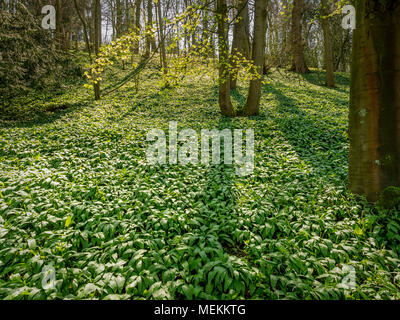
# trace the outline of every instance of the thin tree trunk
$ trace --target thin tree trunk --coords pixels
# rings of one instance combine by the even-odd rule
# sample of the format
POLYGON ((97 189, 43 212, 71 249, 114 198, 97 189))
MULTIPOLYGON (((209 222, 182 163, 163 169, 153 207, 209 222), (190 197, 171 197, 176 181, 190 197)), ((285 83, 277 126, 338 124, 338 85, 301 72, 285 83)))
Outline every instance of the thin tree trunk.
MULTIPOLYGON (((148 0, 147 3, 147 30, 149 30, 152 28, 153 24, 153 5, 152 1, 154 0, 148 0)), ((147 36, 146 39, 146 48, 145 55, 146 57, 150 56, 150 53, 153 49, 154 51, 155 46, 151 46, 153 45, 154 38, 149 36, 147 36)))
POLYGON ((101 0, 100 0, 98 5, 97 8, 96 12, 98 16, 97 19, 98 19, 97 24, 98 22, 97 28, 97 32, 98 36, 97 40, 98 44, 98 48, 100 48, 102 44, 102 13, 101 4, 101 0))
POLYGON ((63 40, 62 33, 62 13, 61 0, 56 0, 56 31, 57 47, 60 48, 62 47, 62 38, 63 40))
POLYGON ((227 40, 228 31, 227 28, 227 5, 226 0, 217 0, 217 10, 218 32, 219 58, 219 104, 222 115, 229 116, 234 116, 234 111, 230 96, 230 87, 228 63, 229 55, 227 40))
POLYGON ((267 17, 267 0, 255 0, 255 18, 254 35, 252 55, 252 59, 257 69, 258 77, 257 79, 251 80, 245 110, 246 115, 251 116, 255 116, 259 114, 259 109, 261 94, 262 79, 264 62, 265 58, 266 27, 267 17))
POLYGON ((302 20, 303 4, 303 0, 293 0, 292 23, 292 49, 293 59, 292 66, 291 70, 303 74, 309 72, 305 59, 304 54, 304 46, 302 36, 302 20))
MULTIPOLYGON (((250 54, 249 25, 249 13, 248 0, 238 0, 237 6, 238 10, 238 17, 239 21, 234 25, 233 37, 232 46, 232 56, 241 55, 248 59, 250 58, 250 54)), ((235 90, 237 86, 237 72, 231 73, 230 84, 231 90, 235 90)), ((233 67, 238 69, 238 65, 234 64, 233 67)))
MULTIPOLYGON (((350 34, 349 30, 343 30, 344 36, 344 40, 342 35, 342 38, 341 45, 339 54, 337 60, 335 64, 335 70, 338 71, 340 66, 342 66, 346 64, 345 58, 346 48, 350 40, 350 34)), ((347 70, 340 70, 344 72, 347 70)))
POLYGON ((385 1, 384 3, 370 0, 355 1, 357 16, 357 27, 354 31, 353 42, 349 123, 350 150, 349 161, 349 189, 355 193, 363 195, 370 201, 375 201, 381 191, 390 186, 400 186, 400 2, 393 0, 385 1))
POLYGON ((322 13, 321 22, 323 32, 324 44, 324 60, 326 71, 326 85, 329 87, 335 87, 334 68, 334 61, 333 50, 331 30, 330 30, 328 18, 329 13, 328 2, 327 0, 321 0, 321 15, 322 13))
POLYGON ((169 73, 168 72, 168 67, 166 54, 165 43, 165 37, 163 24, 163 20, 161 8, 161 1, 159 0, 156 6, 157 6, 157 16, 159 31, 159 41, 160 53, 161 65, 165 74, 169 73))
POLYGON ((129 0, 125 0, 124 9, 125 13, 124 11, 125 18, 124 16, 124 26, 123 31, 124 33, 129 32, 130 28, 131 17, 130 2, 129 0))
MULTIPOLYGON (((140 33, 141 29, 140 14, 141 16, 141 0, 136 0, 135 7, 135 26, 136 32, 140 33)), ((134 50, 134 54, 139 54, 139 43, 138 41, 135 45, 134 50)))
MULTIPOLYGON (((94 9, 94 39, 94 43, 95 53, 96 57, 98 57, 100 49, 100 41, 101 41, 99 37, 101 33, 100 34, 101 24, 101 7, 100 0, 95 0, 94 9)), ((100 83, 98 82, 94 84, 94 88, 95 98, 96 100, 100 100, 100 83)))
POLYGON ((116 0, 116 37, 119 38, 122 36, 123 19, 123 15, 122 10, 121 0, 116 0))
POLYGON ((77 3, 77 0, 73 0, 76 11, 77 14, 81 22, 83 27, 84 37, 85 42, 89 57, 90 63, 92 63, 92 58, 90 44, 88 36, 87 24, 81 13, 77 3))

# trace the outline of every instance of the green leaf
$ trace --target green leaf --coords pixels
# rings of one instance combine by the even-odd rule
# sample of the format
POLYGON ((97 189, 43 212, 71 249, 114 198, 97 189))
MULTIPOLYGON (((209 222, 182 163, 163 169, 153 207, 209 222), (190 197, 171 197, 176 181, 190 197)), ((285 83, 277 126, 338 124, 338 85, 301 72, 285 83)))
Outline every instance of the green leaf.
POLYGON ((72 217, 70 216, 68 216, 65 222, 65 226, 67 229, 70 225, 72 221, 72 217))

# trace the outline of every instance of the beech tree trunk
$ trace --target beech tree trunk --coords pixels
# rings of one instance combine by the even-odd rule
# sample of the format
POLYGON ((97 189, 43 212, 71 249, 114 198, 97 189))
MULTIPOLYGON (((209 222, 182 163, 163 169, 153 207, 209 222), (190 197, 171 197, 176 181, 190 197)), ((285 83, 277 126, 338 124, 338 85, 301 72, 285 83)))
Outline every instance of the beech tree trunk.
POLYGON ((217 13, 218 35, 219 59, 219 104, 222 115, 229 116, 234 116, 234 111, 230 96, 229 68, 228 69, 229 52, 227 40, 228 36, 227 22, 227 18, 228 12, 226 0, 217 0, 217 13))
MULTIPOLYGON (((249 13, 248 0, 237 0, 237 15, 239 20, 234 26, 232 48, 232 55, 242 55, 249 60, 250 57, 250 49, 249 30, 250 32, 249 23, 249 13)), ((237 72, 231 74, 230 82, 231 90, 235 90, 237 86, 237 72)))
POLYGON ((327 0, 321 0, 321 13, 323 17, 321 17, 321 24, 323 32, 324 44, 324 60, 326 71, 326 85, 329 87, 335 87, 334 68, 334 58, 333 51, 332 36, 330 28, 328 19, 327 17, 330 13, 327 0))
POLYGON ((246 115, 251 116, 255 116, 259 114, 259 109, 261 94, 262 81, 264 61, 265 59, 266 32, 267 14, 267 0, 255 0, 255 15, 254 36, 252 54, 252 58, 253 62, 257 68, 258 78, 259 79, 251 80, 246 104, 245 109, 246 115))
POLYGON ((350 152, 349 159, 349 187, 352 192, 363 195, 370 201, 376 201, 381 191, 390 186, 400 186, 400 2, 396 0, 381 1, 365 0, 355 0, 357 16, 357 27, 354 31, 352 58, 350 106, 349 121, 350 152))
POLYGON ((291 70, 302 74, 310 72, 306 64, 304 53, 304 46, 302 36, 302 20, 303 4, 303 0, 293 0, 292 23, 292 49, 293 59, 292 66, 291 70))

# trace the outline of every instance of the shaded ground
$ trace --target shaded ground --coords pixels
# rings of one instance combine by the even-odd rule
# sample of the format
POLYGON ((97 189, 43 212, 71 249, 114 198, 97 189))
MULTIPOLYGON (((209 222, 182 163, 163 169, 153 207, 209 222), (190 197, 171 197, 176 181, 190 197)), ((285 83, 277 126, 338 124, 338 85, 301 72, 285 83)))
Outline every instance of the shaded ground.
MULTIPOLYGON (((130 85, 99 102, 91 102, 89 91, 79 86, 47 102, 45 106, 69 104, 67 110, 51 111, 32 122, 5 122, 0 130, 0 298, 60 298, 243 299, 279 299, 400 298, 399 245, 399 212, 381 212, 346 192, 348 143, 347 128, 348 75, 338 75, 339 88, 331 89, 321 86, 315 73, 305 78, 288 73, 270 75, 270 84, 264 86, 260 117, 227 119, 219 115, 215 85, 210 81, 189 80, 180 87, 159 91, 153 80, 143 81, 137 94, 130 85), (233 166, 184 166, 178 165, 148 166, 145 158, 147 130, 157 127, 166 130, 171 120, 178 121, 178 129, 254 128, 256 137, 256 160, 254 173, 249 177, 236 177, 233 166), (42 290, 43 266, 52 265, 56 272, 56 289, 42 290), (356 269, 356 290, 344 290, 345 264, 356 269)), ((237 106, 244 101, 245 92, 243 87, 232 96, 237 106)), ((39 99, 35 106, 43 107, 39 99)))

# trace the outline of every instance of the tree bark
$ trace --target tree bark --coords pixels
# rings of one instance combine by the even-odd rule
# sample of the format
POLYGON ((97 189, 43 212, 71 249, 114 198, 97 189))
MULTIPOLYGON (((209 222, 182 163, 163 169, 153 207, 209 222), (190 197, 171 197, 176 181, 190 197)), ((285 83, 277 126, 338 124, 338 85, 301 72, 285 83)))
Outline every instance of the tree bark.
POLYGON ((62 13, 61 0, 56 0, 56 32, 57 46, 60 50, 62 47, 63 38, 62 35, 62 13))
POLYGON ((92 57, 90 43, 88 35, 87 24, 83 16, 82 15, 77 3, 77 0, 73 0, 76 11, 77 14, 82 24, 83 28, 84 38, 85 42, 89 57, 90 63, 92 63, 92 57))
MULTIPOLYGON (((139 33, 140 33, 141 29, 141 24, 140 20, 141 12, 141 0, 136 0, 135 7, 135 31, 139 33)), ((139 54, 139 43, 138 41, 135 45, 134 50, 134 54, 139 54)))
MULTIPOLYGON (((101 39, 99 38, 101 33, 100 28, 101 30, 101 7, 100 0, 95 0, 94 9, 94 42, 95 54, 97 58, 99 56, 100 46, 101 39)), ((98 82, 94 84, 94 88, 95 98, 96 100, 100 100, 100 83, 98 82)))
POLYGON ((131 5, 129 0, 125 0, 124 9, 124 23, 123 32, 126 33, 130 31, 131 23, 131 5))
POLYGON ((321 20, 321 24, 323 32, 324 44, 324 60, 326 71, 326 86, 331 87, 335 87, 334 68, 334 58, 333 51, 332 36, 327 16, 329 15, 328 0, 321 0, 321 13, 322 15, 321 20))
MULTIPOLYGON (((250 32, 249 23, 249 13, 248 0, 238 0, 237 6, 238 16, 239 21, 235 23, 233 32, 232 51, 232 55, 241 55, 248 59, 250 58, 250 49, 249 30, 250 32)), ((232 71, 230 81, 231 90, 235 90, 237 86, 237 72, 233 73, 232 71)), ((239 66, 235 64, 233 66, 235 69, 239 66)))
POLYGON ((302 74, 310 72, 306 64, 304 53, 304 46, 302 36, 302 20, 303 4, 303 0, 293 0, 292 23, 292 49, 293 59, 291 71, 294 71, 302 74))
POLYGON ((123 21, 123 17, 121 0, 116 0, 116 37, 118 38, 122 36, 123 21))
POLYGON ((257 69, 258 79, 251 80, 246 104, 245 109, 246 115, 251 116, 255 116, 259 114, 259 107, 261 95, 261 92, 263 69, 265 57, 266 33, 267 11, 267 0, 255 0, 255 16, 254 35, 252 55, 252 59, 257 69))
POLYGON ((97 6, 96 12, 97 16, 97 36, 98 50, 101 46, 102 44, 102 15, 101 2, 100 0, 97 6))
POLYGON ((345 67, 347 64, 347 59, 346 59, 349 54, 348 54, 347 50, 346 50, 350 41, 350 31, 348 30, 343 30, 342 33, 340 50, 337 59, 335 63, 335 70, 339 72, 339 67, 341 67, 340 71, 345 72, 347 71, 345 67))
POLYGON ((357 16, 357 27, 354 31, 352 56, 349 125, 350 148, 349 161, 349 187, 352 192, 363 195, 370 201, 376 201, 381 191, 390 186, 400 186, 400 2, 396 0, 381 1, 363 0, 355 1, 357 16))
MULTIPOLYGON (((152 28, 153 24, 153 0, 148 0, 147 3, 147 30, 149 30, 152 28)), ((156 48, 155 44, 155 40, 154 37, 147 36, 146 39, 146 48, 145 55, 146 57, 150 56, 150 52, 156 48)))
POLYGON ((161 65, 165 74, 169 73, 168 72, 168 67, 166 54, 165 41, 165 37, 164 30, 162 13, 161 6, 161 1, 159 0, 157 3, 157 15, 159 34, 159 39, 160 55, 161 65))
POLYGON ((217 0, 217 13, 218 35, 219 57, 219 104, 222 115, 229 116, 234 116, 234 111, 230 96, 230 91, 229 70, 228 66, 229 54, 227 40, 228 33, 227 26, 227 17, 228 13, 226 0, 217 0))

